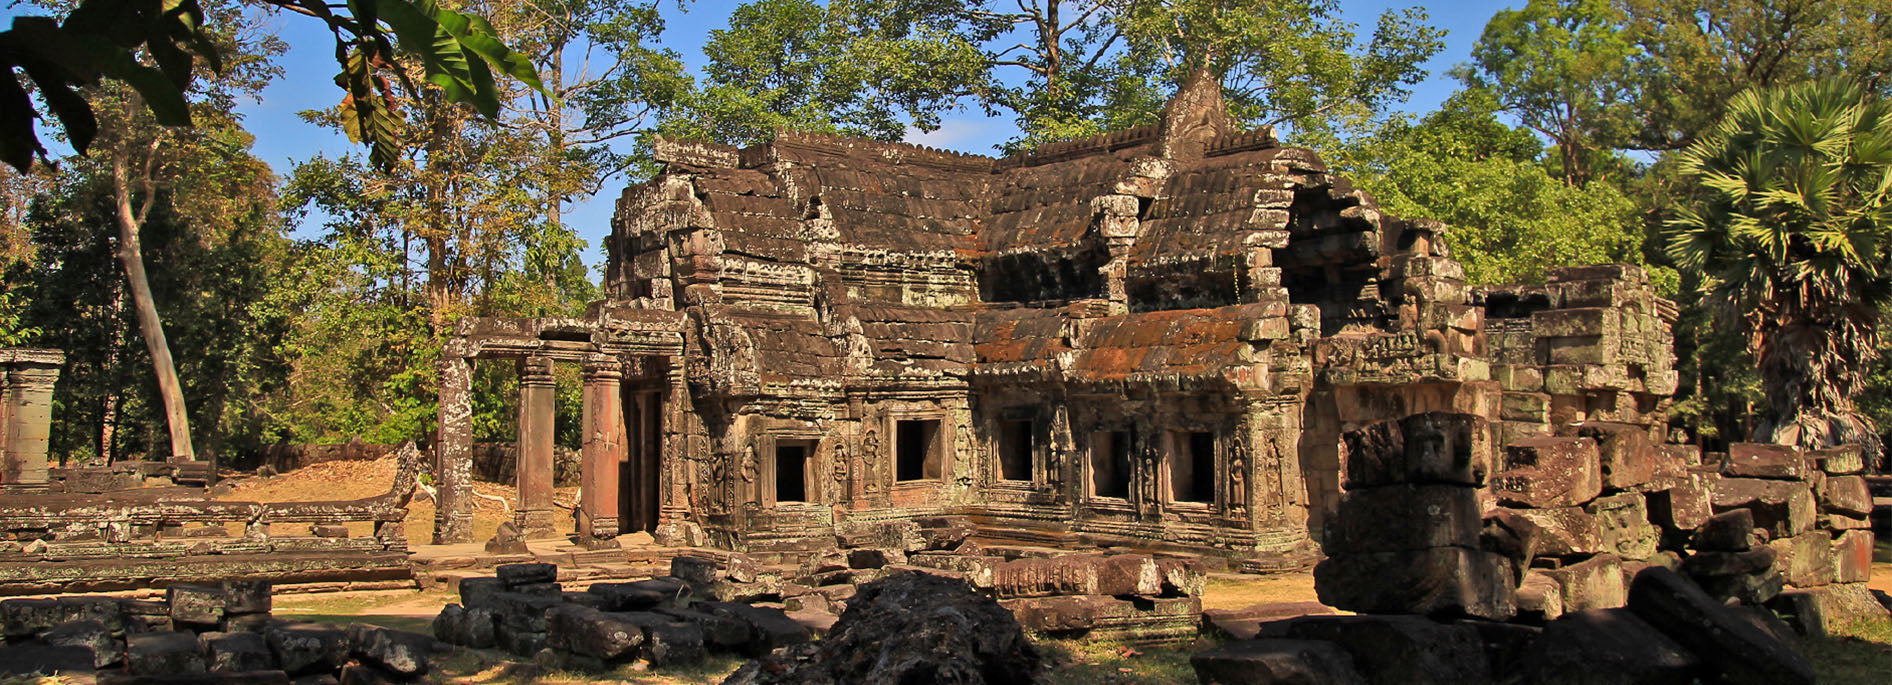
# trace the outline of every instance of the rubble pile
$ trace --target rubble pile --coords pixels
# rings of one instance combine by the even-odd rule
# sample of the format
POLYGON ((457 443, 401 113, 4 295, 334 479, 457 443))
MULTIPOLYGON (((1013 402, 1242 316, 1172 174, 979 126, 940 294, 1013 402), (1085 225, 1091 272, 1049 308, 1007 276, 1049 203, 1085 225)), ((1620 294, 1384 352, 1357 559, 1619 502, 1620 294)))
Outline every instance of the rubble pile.
POLYGON ((364 624, 341 625, 280 619, 271 615, 271 586, 264 581, 235 581, 214 586, 176 585, 167 588, 163 601, 90 596, 0 600, 0 625, 4 626, 6 646, 0 648, 0 673, 32 673, 93 674, 101 684, 136 685, 151 683, 290 683, 376 683, 414 680, 429 673, 434 641, 428 636, 364 624))

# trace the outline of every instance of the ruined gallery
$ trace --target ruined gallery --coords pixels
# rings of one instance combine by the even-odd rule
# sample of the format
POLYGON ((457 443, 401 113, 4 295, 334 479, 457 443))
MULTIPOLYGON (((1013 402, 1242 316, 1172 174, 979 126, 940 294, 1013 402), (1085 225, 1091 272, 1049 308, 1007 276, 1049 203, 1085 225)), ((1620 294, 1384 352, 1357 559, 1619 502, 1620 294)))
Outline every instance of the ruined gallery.
MULTIPOLYGON (((526 536, 549 534, 549 363, 581 363, 587 375, 583 525, 601 540, 629 530, 652 530, 662 542, 772 554, 831 547, 839 524, 946 515, 971 516, 983 536, 1063 547, 1108 546, 1202 552, 1254 570, 1308 563, 1345 487, 1343 433, 1375 422, 1450 414, 1478 421, 1426 423, 1446 450, 1475 451, 1481 465, 1498 445, 1537 435, 1638 432, 1643 445, 1663 443, 1664 404, 1675 385, 1669 330, 1674 311, 1632 266, 1555 269, 1545 285, 1472 291, 1440 239, 1440 224, 1390 217, 1307 150, 1278 145, 1270 130, 1233 131, 1213 79, 1198 79, 1167 108, 1163 122, 999 159, 886 143, 788 133, 746 150, 666 141, 657 148, 664 172, 619 200, 606 279, 610 296, 584 319, 463 321, 441 402, 443 471, 449 484, 469 450, 464 359, 516 359, 524 379, 519 479, 526 536)), ((466 534, 443 507, 442 540, 466 534)))

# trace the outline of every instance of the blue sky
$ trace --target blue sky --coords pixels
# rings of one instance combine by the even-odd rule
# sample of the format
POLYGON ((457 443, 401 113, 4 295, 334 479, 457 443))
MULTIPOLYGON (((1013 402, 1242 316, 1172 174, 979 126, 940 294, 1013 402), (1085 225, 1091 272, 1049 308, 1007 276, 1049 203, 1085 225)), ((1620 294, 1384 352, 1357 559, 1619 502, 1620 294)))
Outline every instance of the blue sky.
MULTIPOLYGON (((284 14, 271 22, 291 47, 283 62, 284 76, 264 91, 260 100, 239 106, 245 126, 257 136, 255 151, 281 175, 287 175, 295 163, 319 155, 365 154, 341 135, 303 121, 298 112, 330 106, 341 98, 334 82, 333 40, 314 19, 284 14)), ((1521 3, 1482 1, 1421 3, 1407 2, 1366 2, 1340 0, 1344 20, 1355 23, 1357 32, 1369 35, 1378 16, 1385 10, 1421 5, 1428 8, 1432 24, 1446 30, 1445 49, 1425 66, 1432 76, 1417 86, 1403 109, 1417 113, 1429 112, 1455 90, 1457 84, 1444 73, 1455 65, 1467 61, 1472 45, 1491 16, 1498 10, 1521 3)), ((679 10, 676 3, 665 3, 667 26, 662 42, 682 55, 691 69, 699 68, 703 60, 701 48, 710 31, 720 27, 737 2, 700 1, 679 10)), ((993 147, 1016 132, 1008 120, 986 118, 974 109, 947 115, 940 130, 910 135, 910 142, 969 152, 991 154, 993 147)), ((580 199, 571 206, 566 218, 590 246, 583 260, 595 271, 603 260, 601 240, 608 232, 613 201, 624 185, 616 180, 596 197, 580 199)), ((304 226, 296 235, 313 238, 317 226, 304 226)))

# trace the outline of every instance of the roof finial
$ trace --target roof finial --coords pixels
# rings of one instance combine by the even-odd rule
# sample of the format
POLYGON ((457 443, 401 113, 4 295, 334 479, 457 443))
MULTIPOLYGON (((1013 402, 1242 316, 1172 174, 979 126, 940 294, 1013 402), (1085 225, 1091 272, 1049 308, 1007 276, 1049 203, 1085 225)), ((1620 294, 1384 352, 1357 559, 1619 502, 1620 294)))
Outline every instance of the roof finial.
POLYGON ((1234 126, 1228 114, 1219 76, 1210 68, 1206 59, 1189 77, 1164 109, 1160 135, 1162 156, 1173 159, 1193 159, 1202 157, 1205 150, 1212 141, 1230 132, 1234 126))

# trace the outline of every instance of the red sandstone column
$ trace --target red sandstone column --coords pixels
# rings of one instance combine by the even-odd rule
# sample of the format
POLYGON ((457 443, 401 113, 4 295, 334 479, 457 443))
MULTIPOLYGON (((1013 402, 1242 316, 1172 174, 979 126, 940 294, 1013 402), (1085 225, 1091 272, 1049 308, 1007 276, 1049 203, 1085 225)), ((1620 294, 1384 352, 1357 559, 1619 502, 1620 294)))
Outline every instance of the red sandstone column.
POLYGON ((528 357, 520 365, 520 408, 516 464, 516 481, 519 503, 514 522, 527 540, 554 537, 553 486, 554 463, 553 452, 555 396, 554 361, 545 357, 528 357))
POLYGON ((616 358, 608 355, 590 355, 584 362, 583 457, 581 469, 581 497, 578 520, 579 543, 592 549, 618 547, 616 539, 620 529, 619 475, 627 446, 620 390, 623 364, 616 358))
POLYGON ((5 456, 0 461, 0 483, 31 488, 43 487, 48 481, 48 455, 52 394, 64 357, 63 353, 53 350, 10 350, 5 384, 6 426, 0 433, 5 436, 5 444, 0 447, 5 456))
POLYGON ((434 447, 437 494, 433 544, 451 544, 472 542, 472 499, 467 491, 471 486, 472 436, 470 422, 470 372, 468 360, 457 356, 445 356, 437 362, 439 381, 438 406, 438 435, 434 447))

